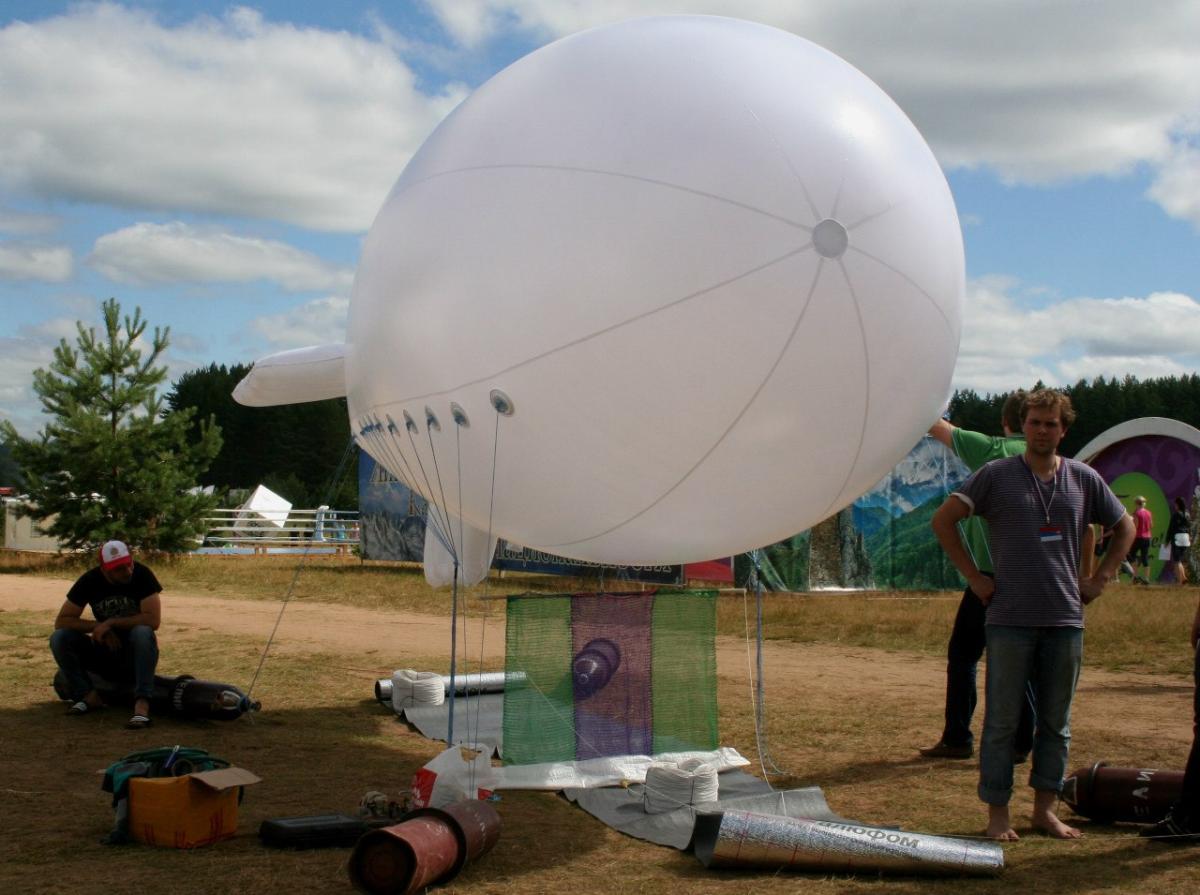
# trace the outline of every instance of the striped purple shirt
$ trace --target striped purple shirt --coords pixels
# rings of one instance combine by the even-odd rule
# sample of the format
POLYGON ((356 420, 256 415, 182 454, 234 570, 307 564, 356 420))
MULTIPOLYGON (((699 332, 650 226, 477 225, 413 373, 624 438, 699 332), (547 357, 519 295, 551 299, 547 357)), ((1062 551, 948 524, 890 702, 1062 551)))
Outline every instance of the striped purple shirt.
POLYGON ((1052 483, 1040 482, 1021 455, 989 462, 974 474, 953 495, 964 501, 972 512, 988 521, 997 588, 987 610, 987 624, 1020 626, 1083 627, 1083 611, 1078 582, 1081 543, 1087 524, 1097 522, 1109 529, 1125 515, 1125 509, 1097 472, 1079 461, 1062 458, 1052 483))

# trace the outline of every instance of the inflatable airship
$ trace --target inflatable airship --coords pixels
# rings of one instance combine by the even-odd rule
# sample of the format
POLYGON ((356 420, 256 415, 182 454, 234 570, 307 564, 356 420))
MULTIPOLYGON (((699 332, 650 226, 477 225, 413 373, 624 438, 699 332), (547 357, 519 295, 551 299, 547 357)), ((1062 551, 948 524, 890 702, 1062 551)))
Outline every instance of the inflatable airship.
POLYGON ((262 405, 347 396, 352 431, 364 451, 431 502, 431 528, 465 581, 485 574, 495 536, 571 558, 621 565, 698 561, 762 546, 806 529, 869 490, 919 439, 947 401, 959 343, 964 273, 961 233, 950 189, 927 144, 897 105, 866 76, 828 51, 781 30, 727 18, 681 16, 639 19, 589 30, 544 46, 491 78, 440 124, 408 163, 369 231, 354 282, 345 344, 317 346, 262 358, 234 393, 243 404, 262 405))

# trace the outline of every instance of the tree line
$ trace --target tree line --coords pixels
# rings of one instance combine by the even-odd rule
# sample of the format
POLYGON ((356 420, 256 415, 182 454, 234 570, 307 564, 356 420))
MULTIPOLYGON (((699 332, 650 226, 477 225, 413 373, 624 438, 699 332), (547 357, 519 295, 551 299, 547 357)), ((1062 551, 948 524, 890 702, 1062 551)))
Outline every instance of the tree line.
POLYGON ((169 343, 169 328, 155 328, 151 337, 139 310, 123 316, 117 300, 103 302, 101 330, 78 323, 74 345, 62 338, 48 367, 33 371, 33 387, 48 421, 36 438, 24 438, 8 420, 0 422, 0 485, 15 484, 27 498, 17 510, 68 549, 91 549, 114 537, 145 550, 173 552, 192 548, 207 527, 206 517, 233 492, 264 484, 296 505, 308 508, 325 503, 337 509, 357 509, 357 453, 351 442, 345 401, 336 400, 268 408, 246 408, 233 402, 232 390, 250 367, 214 365, 182 375, 164 398, 159 392, 168 374, 159 361, 169 343), (213 494, 198 488, 211 484, 213 494))
MULTIPOLYGON (((1133 376, 1107 378, 1102 376, 1090 381, 1083 380, 1060 390, 1069 395, 1078 417, 1061 444, 1059 453, 1072 458, 1092 439, 1120 423, 1141 417, 1167 417, 1200 429, 1200 374, 1140 380, 1133 376)), ((949 404, 948 417, 954 425, 991 434, 1000 434, 1001 409, 1010 392, 980 395, 972 390, 956 390, 949 404)), ((1039 380, 1032 388, 1044 386, 1039 380)))
MULTIPOLYGON (((210 365, 181 375, 163 398, 158 394, 167 370, 156 363, 169 343, 169 329, 155 329, 151 338, 143 339, 147 325, 139 310, 122 318, 119 304, 113 298, 103 303, 101 332, 78 323, 75 344, 62 339, 48 368, 34 371, 33 386, 49 421, 36 438, 24 439, 9 422, 0 422, 0 485, 17 485, 29 496, 33 515, 68 548, 94 546, 115 536, 147 549, 184 550, 204 528, 204 516, 233 492, 263 484, 299 507, 358 508, 357 463, 344 399, 262 408, 242 407, 231 398, 234 387, 250 370, 249 365, 210 365), (196 485, 213 485, 213 496, 195 492, 196 485)), ((1172 418, 1200 428, 1200 375, 1139 380, 1134 377, 1085 379, 1066 389, 1080 415, 1062 443, 1061 453, 1071 457, 1098 434, 1126 420, 1150 415, 1172 418)), ((956 426, 998 434, 1001 408, 1008 393, 980 394, 972 390, 957 390, 947 411, 956 426)))
POLYGON ((199 477, 200 484, 213 486, 219 491, 252 488, 260 483, 289 500, 295 507, 314 508, 324 503, 338 510, 353 510, 358 508, 357 449, 350 449, 350 456, 342 463, 351 439, 345 398, 270 407, 245 407, 231 397, 235 386, 251 369, 250 365, 238 364, 228 367, 214 363, 184 374, 177 379, 165 399, 172 412, 192 411, 191 433, 198 434, 201 421, 212 420, 222 433, 223 444, 207 469, 199 477))

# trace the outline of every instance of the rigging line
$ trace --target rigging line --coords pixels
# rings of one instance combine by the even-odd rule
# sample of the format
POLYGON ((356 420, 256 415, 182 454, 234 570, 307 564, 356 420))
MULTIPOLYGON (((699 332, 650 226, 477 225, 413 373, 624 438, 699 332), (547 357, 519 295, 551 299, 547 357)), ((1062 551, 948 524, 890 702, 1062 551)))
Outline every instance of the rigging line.
MULTIPOLYGON (((304 549, 298 562, 282 603, 274 625, 262 652, 258 665, 246 692, 248 702, 261 673, 285 611, 293 595, 298 578, 312 552, 312 543, 311 538, 304 549)), ((352 434, 325 492, 326 503, 328 503, 340 483, 356 440, 352 434)))
POLYGON ((764 766, 764 773, 766 773, 765 764, 769 763, 771 771, 780 775, 784 773, 778 766, 771 755, 766 713, 764 655, 765 648, 763 612, 764 604, 761 577, 756 575, 756 642, 758 678, 757 687, 757 711, 762 732, 761 736, 764 766))
MULTIPOLYGON (((453 530, 438 461, 436 447, 432 438, 433 428, 427 417, 426 424, 426 431, 446 528, 451 541, 450 553, 453 558, 452 604, 451 627, 449 719, 447 733, 447 746, 455 744, 453 739, 456 695, 457 657, 459 594, 460 571, 465 545, 461 535, 461 519, 460 523, 460 539, 457 545, 453 545, 453 530)), ((465 642, 466 619, 464 612, 464 646, 465 642)), ((469 695, 465 697, 469 707, 469 695)), ((468 735, 471 727, 468 720, 468 735)))
MULTIPOLYGON (((764 759, 759 714, 759 709, 756 698, 757 687, 755 667, 750 648, 750 628, 748 608, 748 592, 744 592, 743 598, 744 638, 746 650, 747 672, 754 723, 756 746, 760 767, 765 782, 770 786, 769 773, 764 759)), ((756 587, 758 583, 758 575, 753 562, 753 555, 755 551, 751 551, 751 557, 752 563, 751 574, 755 579, 756 587)))
MULTIPOLYGON (((401 448, 396 442, 396 433, 399 427, 390 416, 385 414, 388 424, 386 428, 387 438, 383 436, 384 427, 382 422, 375 416, 374 430, 380 433, 379 438, 384 454, 394 462, 398 459, 397 470, 402 466, 405 472, 397 472, 397 477, 403 479, 410 490, 422 496, 428 505, 433 503, 417 485, 417 479, 401 448)), ((434 533, 442 542, 449 554, 454 555, 453 546, 447 544, 448 538, 443 537, 437 530, 437 521, 435 516, 434 523, 434 533)))
POLYGON ((388 463, 388 467, 395 477, 411 491, 425 499, 425 497, 416 485, 416 480, 401 451, 395 444, 395 434, 397 427, 393 419, 385 414, 388 421, 385 438, 385 425, 375 414, 366 418, 372 421, 366 426, 366 432, 370 433, 374 445, 388 463))
MULTIPOLYGON (((479 670, 482 674, 485 651, 487 623, 490 613, 489 591, 490 587, 490 569, 494 555, 492 549, 492 536, 495 494, 496 474, 498 463, 498 442, 501 412, 496 409, 493 437, 493 449, 489 501, 488 525, 485 538, 485 549, 489 549, 483 582, 483 615, 480 628, 479 670)), ((480 711, 481 707, 477 706, 476 715, 476 731, 480 723, 480 711)), ((462 492, 460 487, 460 502, 462 492)))
POLYGON ((450 525, 446 509, 438 505, 433 498, 434 492, 431 482, 420 456, 413 437, 413 430, 406 425, 405 427, 413 454, 425 483, 426 491, 429 495, 429 510, 428 517, 434 517, 436 512, 440 514, 436 517, 435 534, 440 530, 441 534, 449 543, 444 544, 457 565, 458 555, 454 547, 450 531, 450 525))
MULTIPOLYGON (((388 421, 387 431, 395 450, 384 452, 391 457, 398 458, 407 475, 405 481, 410 490, 420 495, 427 505, 426 520, 427 529, 432 525, 433 534, 442 544, 451 556, 455 556, 452 540, 439 526, 440 522, 436 512, 436 504, 432 499, 431 489, 424 491, 418 486, 418 479, 406 457, 402 448, 397 442, 396 435, 400 428, 389 414, 384 414, 388 421)), ((380 432, 383 428, 383 424, 377 421, 375 425, 380 432)), ((403 478, 404 474, 397 472, 397 478, 403 478)), ((415 444, 413 446, 414 454, 416 454, 415 444)), ((411 432, 409 436, 411 443, 411 432)))
POLYGON ((756 748, 765 783, 770 784, 769 776, 783 774, 769 754, 769 749, 765 727, 765 701, 763 697, 763 678, 761 608, 762 587, 759 560, 760 550, 752 550, 749 555, 751 560, 751 574, 753 578, 756 594, 757 612, 759 619, 757 642, 757 664, 750 656, 750 625, 748 615, 748 593, 743 593, 743 608, 748 677, 755 723, 756 748))
POLYGON ((397 451, 393 451, 391 446, 394 441, 395 423, 388 417, 387 435, 384 434, 385 428, 382 422, 376 417, 366 417, 370 421, 364 428, 364 436, 368 438, 381 459, 376 459, 400 482, 411 492, 423 496, 416 486, 410 470, 406 473, 402 455, 397 451))
MULTIPOLYGON (((385 451, 390 458, 399 460, 398 470, 403 467, 404 472, 397 472, 397 478, 402 479, 410 491, 420 496, 426 502, 426 527, 432 526, 433 534, 446 549, 451 556, 456 558, 456 554, 453 548, 452 538, 439 529, 440 522, 435 512, 429 512, 429 507, 434 505, 428 496, 422 492, 417 483, 417 479, 400 445, 396 443, 396 434, 399 430, 399 426, 395 422, 390 415, 384 414, 388 422, 387 430, 390 442, 394 449, 385 451)), ((382 428, 382 423, 377 424, 382 428)))
POLYGON ((450 521, 449 508, 445 496, 436 449, 432 436, 433 427, 427 421, 426 430, 439 493, 444 516, 446 523, 447 533, 451 540, 451 553, 455 560, 456 568, 460 559, 460 555, 465 548, 461 535, 461 525, 460 529, 460 539, 456 546, 453 542, 453 527, 450 521))
MULTIPOLYGON (((402 484, 410 493, 410 506, 409 511, 411 514, 411 496, 414 496, 426 504, 426 511, 429 505, 428 499, 419 489, 408 465, 400 454, 394 456, 391 450, 383 452, 388 460, 393 462, 398 458, 401 462, 389 468, 398 482, 402 484)), ((426 512, 426 526, 431 528, 435 537, 445 546, 447 539, 442 536, 437 529, 436 516, 431 526, 426 512)), ((388 442, 381 440, 384 445, 388 442)), ((448 553, 451 548, 447 547, 448 553)))
MULTIPOLYGON (((461 445, 462 425, 456 420, 455 430, 456 464, 456 475, 458 499, 458 510, 457 514, 459 541, 465 551, 465 537, 462 502, 463 494, 461 445)), ((469 740, 472 744, 477 742, 480 724, 482 689, 476 695, 473 703, 468 688, 465 714, 469 740), (472 723, 472 708, 474 708, 474 723, 472 723)), ((468 619, 468 598, 464 593, 463 604, 462 636, 468 677, 470 673, 470 657, 467 649, 469 642, 468 619)), ((473 762, 468 771, 470 791, 475 792, 475 767, 473 762)), ((481 645, 477 673, 483 675, 483 648, 481 639, 481 645)), ((481 621, 481 626, 486 627, 486 601, 484 617, 481 621)))
POLYGON ((458 587, 460 566, 456 558, 454 565, 452 595, 451 643, 450 668, 449 703, 447 735, 447 745, 451 747, 455 744, 453 735, 454 725, 456 689, 455 683, 456 663, 457 629, 458 587))

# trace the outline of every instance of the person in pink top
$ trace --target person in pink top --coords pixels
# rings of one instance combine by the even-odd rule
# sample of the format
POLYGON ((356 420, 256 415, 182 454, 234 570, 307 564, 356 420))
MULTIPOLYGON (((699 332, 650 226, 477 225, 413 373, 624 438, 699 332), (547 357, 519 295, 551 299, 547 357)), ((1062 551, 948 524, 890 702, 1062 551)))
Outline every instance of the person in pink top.
POLYGON ((1135 498, 1136 509, 1132 515, 1135 526, 1135 539, 1127 559, 1133 570, 1133 583, 1149 584, 1150 565, 1149 554, 1152 535, 1153 518, 1151 513, 1146 507, 1146 499, 1143 495, 1135 498), (1137 574, 1139 564, 1143 568, 1142 576, 1137 574))

